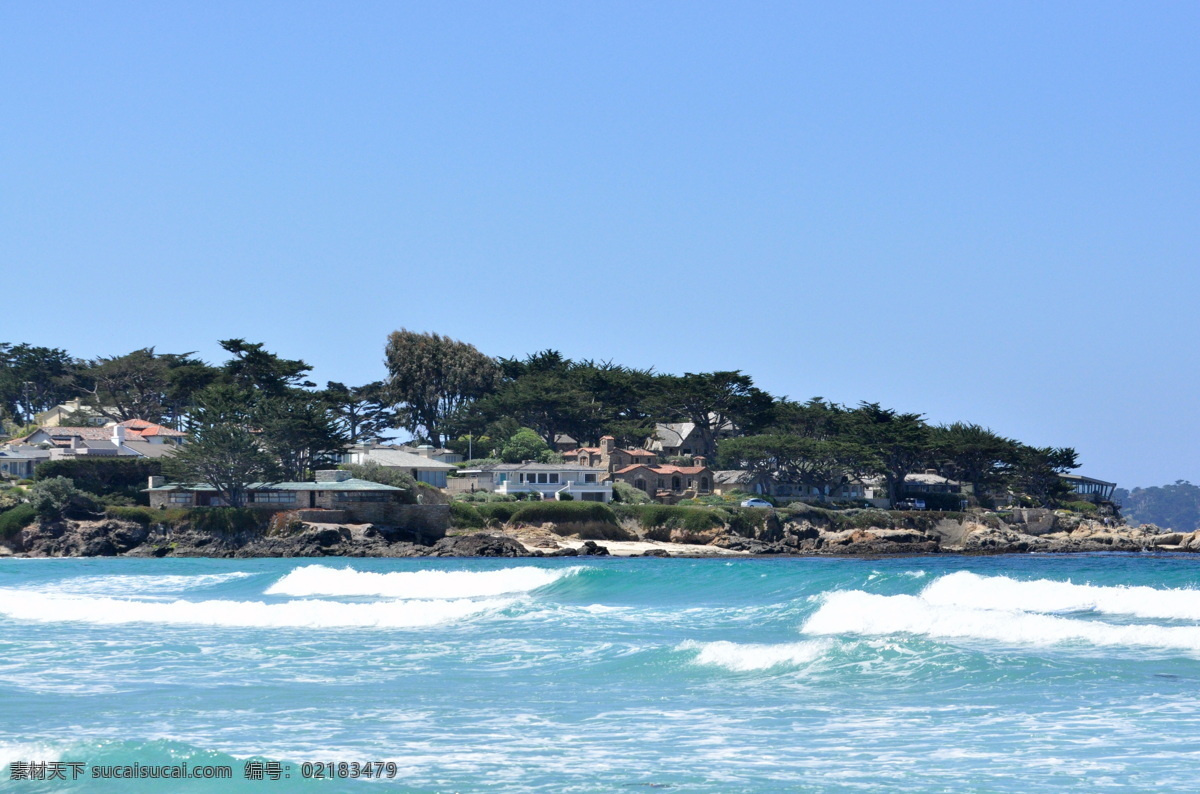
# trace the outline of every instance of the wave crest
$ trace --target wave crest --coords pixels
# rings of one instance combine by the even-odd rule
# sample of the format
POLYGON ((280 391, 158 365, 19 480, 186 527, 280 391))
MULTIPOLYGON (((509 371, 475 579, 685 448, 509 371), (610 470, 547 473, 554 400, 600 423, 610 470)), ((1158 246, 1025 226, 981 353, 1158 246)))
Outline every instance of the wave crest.
POLYGON ((769 669, 782 666, 798 666, 807 664, 819 658, 829 646, 827 642, 810 640, 796 643, 776 644, 743 644, 726 641, 702 642, 686 641, 677 647, 682 651, 698 651, 694 664, 717 666, 739 672, 769 669))
POLYGON ((221 600, 163 602, 53 595, 20 590, 0 590, 0 613, 11 618, 41 622, 80 622, 111 625, 137 623, 234 627, 299 628, 332 628, 345 627, 408 628, 435 625, 502 608, 511 602, 503 599, 477 600, 394 600, 355 604, 316 600, 298 600, 279 603, 221 600))
POLYGON ((541 588, 580 571, 580 567, 555 569, 527 566, 488 571, 449 571, 427 570, 379 573, 317 565, 308 565, 293 570, 265 591, 269 595, 312 596, 379 596, 395 598, 423 598, 450 599, 484 597, 527 592, 541 588))
POLYGON ((1155 648, 1200 651, 1200 627, 1169 627, 1153 625, 1120 625, 1008 610, 983 609, 931 603, 922 596, 899 595, 887 596, 857 591, 838 591, 826 596, 821 606, 802 626, 805 634, 826 635, 853 634, 866 635, 910 634, 939 638, 961 638, 990 640, 1013 644, 1045 645, 1072 642, 1084 642, 1099 646, 1142 646, 1155 648))
POLYGON ((1014 609, 1030 612, 1092 612, 1128 615, 1142 618, 1200 620, 1200 591, 1189 589, 1160 589, 1144 586, 1102 586, 1082 585, 1044 579, 1031 581, 1018 580, 1003 576, 982 576, 965 570, 940 577, 929 585, 921 594, 922 599, 931 604, 987 609, 1014 609))

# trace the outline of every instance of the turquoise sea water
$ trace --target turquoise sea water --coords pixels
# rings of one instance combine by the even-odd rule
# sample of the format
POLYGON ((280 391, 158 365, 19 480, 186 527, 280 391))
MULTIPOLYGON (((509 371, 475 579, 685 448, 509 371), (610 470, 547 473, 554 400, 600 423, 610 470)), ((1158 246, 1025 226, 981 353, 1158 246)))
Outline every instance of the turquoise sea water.
POLYGON ((1194 556, 1086 555, 877 559, 253 560, 0 559, 0 763, 58 760, 92 764, 230 764, 234 781, 14 782, 6 766, 0 779, 3 791, 494 791, 611 792, 663 787, 675 791, 1051 791, 1111 788, 1188 791, 1200 790, 1200 570, 1194 556), (392 780, 302 780, 301 763, 395 761, 392 780), (292 778, 273 782, 242 779, 246 760, 278 761, 292 778))

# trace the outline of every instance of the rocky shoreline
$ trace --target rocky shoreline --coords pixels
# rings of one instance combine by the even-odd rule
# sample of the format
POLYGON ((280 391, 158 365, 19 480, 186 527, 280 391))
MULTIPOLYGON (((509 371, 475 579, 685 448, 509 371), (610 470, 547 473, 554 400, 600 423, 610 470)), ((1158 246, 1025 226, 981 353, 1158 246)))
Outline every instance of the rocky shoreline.
POLYGON ((994 516, 962 515, 940 518, 935 513, 902 518, 887 526, 846 527, 823 525, 818 516, 775 518, 742 535, 723 528, 699 532, 672 528, 646 533, 635 527, 614 527, 606 536, 589 538, 567 526, 542 525, 455 532, 437 540, 414 537, 413 532, 371 524, 351 525, 300 523, 281 533, 259 532, 221 533, 189 527, 150 526, 119 520, 35 522, 0 546, 0 556, 43 557, 87 557, 91 556, 244 558, 259 557, 534 557, 604 555, 625 556, 881 556, 885 555, 1122 552, 1200 552, 1200 531, 1189 533, 1166 532, 1152 525, 1129 527, 1037 510, 1011 522, 997 521, 994 516))

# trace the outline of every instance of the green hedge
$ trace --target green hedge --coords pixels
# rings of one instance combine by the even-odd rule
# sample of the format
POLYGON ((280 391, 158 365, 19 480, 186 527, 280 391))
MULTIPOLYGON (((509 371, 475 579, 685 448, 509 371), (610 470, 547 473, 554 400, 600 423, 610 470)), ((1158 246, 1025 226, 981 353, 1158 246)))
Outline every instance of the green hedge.
POLYGON ((493 502, 474 505, 474 509, 484 520, 500 524, 506 524, 523 505, 514 501, 512 502, 493 502))
POLYGON ((654 505, 618 505, 614 509, 620 517, 636 520, 643 529, 683 529, 694 532, 701 532, 723 526, 730 514, 722 510, 702 507, 654 505))
POLYGON ((529 524, 554 523, 558 524, 591 522, 617 524, 617 518, 612 508, 605 504, 597 502, 573 502, 546 501, 523 504, 509 517, 509 524, 529 524))
POLYGON ((459 501, 452 501, 450 505, 451 523, 453 527, 463 529, 476 529, 484 527, 485 521, 474 505, 459 501))
POLYGON ((105 515, 111 518, 136 522, 146 527, 156 523, 164 522, 166 512, 148 507, 134 506, 110 506, 105 509, 105 515))
POLYGON ((25 503, 12 508, 0 514, 0 538, 9 539, 15 536, 20 530, 33 522, 37 516, 36 510, 31 504, 25 503))
POLYGON ((142 491, 148 487, 148 477, 162 475, 162 460, 126 457, 84 458, 44 461, 35 467, 35 479, 39 481, 61 476, 70 479, 79 490, 99 496, 118 496, 132 503, 148 505, 148 495, 142 491))

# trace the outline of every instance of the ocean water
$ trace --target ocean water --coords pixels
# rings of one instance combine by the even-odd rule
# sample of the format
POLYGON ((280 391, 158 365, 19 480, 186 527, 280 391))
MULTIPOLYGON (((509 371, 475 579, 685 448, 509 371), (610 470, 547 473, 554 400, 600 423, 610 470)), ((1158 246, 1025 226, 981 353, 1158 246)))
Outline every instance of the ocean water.
POLYGON ((1025 792, 1106 789, 1200 791, 1200 559, 1186 555, 1099 555, 856 559, 254 560, 0 559, 0 791, 620 792, 659 788, 682 792, 865 791, 1025 792), (91 767, 135 764, 231 765, 232 781, 98 781, 86 777, 91 767), (304 764, 393 762, 391 779, 303 778, 304 764), (10 764, 32 761, 88 764, 78 782, 12 780, 10 764), (247 763, 279 762, 280 781, 243 779, 247 763))

